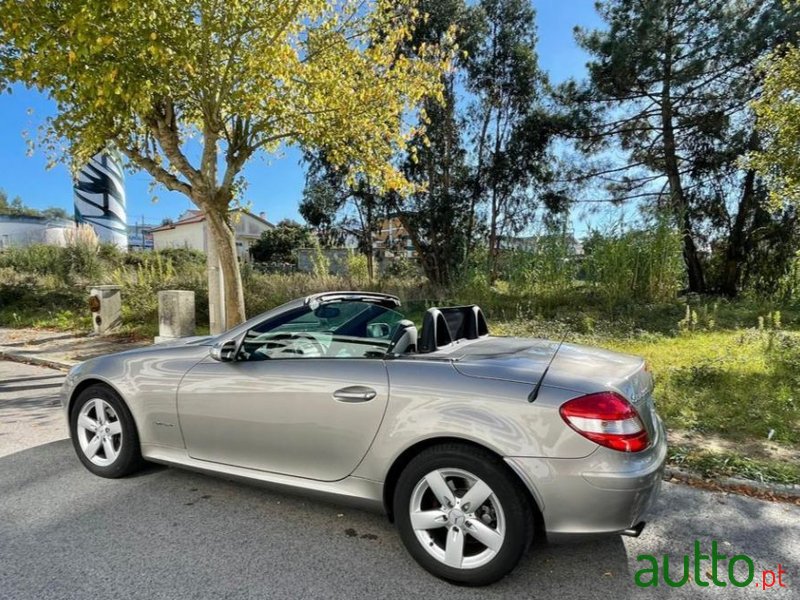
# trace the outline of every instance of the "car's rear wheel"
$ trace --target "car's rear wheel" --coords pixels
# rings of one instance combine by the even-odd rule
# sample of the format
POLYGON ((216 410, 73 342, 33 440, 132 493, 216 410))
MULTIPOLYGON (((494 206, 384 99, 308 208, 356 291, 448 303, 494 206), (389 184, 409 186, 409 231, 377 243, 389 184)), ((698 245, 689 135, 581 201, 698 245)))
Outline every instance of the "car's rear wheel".
POLYGON ((109 478, 118 478, 129 474, 141 468, 143 461, 141 455, 139 441, 134 421, 126 405, 114 391, 104 385, 93 385, 80 392, 70 412, 70 431, 73 444, 78 457, 87 469, 98 476, 109 478))
POLYGON ((467 445, 449 444, 428 448, 411 460, 399 477, 395 491, 393 504, 396 522, 403 542, 414 558, 426 569, 438 577, 457 583, 469 585, 486 585, 503 577, 515 567, 533 539, 534 515, 529 502, 519 483, 500 458, 487 451, 467 445))

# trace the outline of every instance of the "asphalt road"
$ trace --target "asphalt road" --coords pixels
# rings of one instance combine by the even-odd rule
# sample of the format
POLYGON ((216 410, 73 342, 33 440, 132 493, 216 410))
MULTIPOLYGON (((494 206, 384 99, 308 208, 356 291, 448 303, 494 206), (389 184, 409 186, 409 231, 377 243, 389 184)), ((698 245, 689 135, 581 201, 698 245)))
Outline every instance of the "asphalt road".
POLYGON ((65 374, 59 371, 36 366, 0 360, 0 457, 31 447, 67 437, 67 429, 60 409, 57 395, 62 384, 65 374))
MULTIPOLYGON (((800 575, 800 508, 667 484, 646 530, 638 540, 616 536, 570 543, 538 544, 509 577, 486 589, 464 589, 440 581, 418 568, 402 547, 392 525, 384 517, 181 470, 154 467, 134 477, 110 481, 92 476, 79 464, 67 439, 41 445, 0 458, 0 599, 163 598, 167 599, 230 598, 460 598, 703 598, 797 597, 800 575), (699 539, 706 554, 713 539, 728 556, 741 553, 751 556, 759 573, 750 588, 699 587, 691 582, 677 589, 663 585, 643 591, 632 582, 639 554, 668 555, 680 565, 683 555, 691 552, 693 541, 699 539), (776 569, 779 562, 788 573, 782 577, 786 588, 764 591, 754 587, 762 569, 776 569)), ((734 571, 741 580, 742 568, 734 571)))

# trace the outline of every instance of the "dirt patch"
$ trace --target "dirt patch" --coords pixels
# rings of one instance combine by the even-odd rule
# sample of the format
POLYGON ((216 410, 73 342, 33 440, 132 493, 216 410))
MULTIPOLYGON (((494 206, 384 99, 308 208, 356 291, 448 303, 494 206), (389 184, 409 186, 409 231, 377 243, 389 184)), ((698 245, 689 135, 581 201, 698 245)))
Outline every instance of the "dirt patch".
POLYGON ((694 449, 717 453, 735 453, 751 457, 755 459, 765 459, 800 463, 800 449, 787 448, 766 440, 732 441, 713 434, 669 429, 668 434, 668 441, 671 446, 684 446, 694 449))

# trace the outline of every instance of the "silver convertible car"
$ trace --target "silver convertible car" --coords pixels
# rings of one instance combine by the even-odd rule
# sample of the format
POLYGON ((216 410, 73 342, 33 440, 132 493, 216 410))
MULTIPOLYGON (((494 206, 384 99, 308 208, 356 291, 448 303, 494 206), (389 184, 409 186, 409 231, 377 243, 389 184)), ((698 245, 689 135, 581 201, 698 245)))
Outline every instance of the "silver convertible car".
POLYGON ((653 407, 651 375, 642 359, 589 347, 542 340, 492 336, 478 306, 430 308, 424 316, 421 332, 401 312, 397 297, 369 292, 330 292, 295 300, 261 315, 217 337, 191 338, 88 360, 69 371, 61 396, 76 453, 87 469, 100 476, 114 478, 131 473, 146 460, 265 483, 378 508, 393 520, 407 549, 422 566, 439 578, 478 586, 496 581, 515 567, 536 534, 640 534, 644 515, 658 494, 666 452, 665 430, 653 407))

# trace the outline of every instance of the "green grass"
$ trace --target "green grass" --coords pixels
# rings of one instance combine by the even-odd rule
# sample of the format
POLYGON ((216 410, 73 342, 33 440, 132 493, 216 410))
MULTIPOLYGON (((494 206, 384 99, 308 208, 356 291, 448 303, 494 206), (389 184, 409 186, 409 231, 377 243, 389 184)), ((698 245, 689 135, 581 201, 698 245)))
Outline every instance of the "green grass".
POLYGON ((91 320, 89 314, 80 314, 72 310, 68 310, 15 307, 0 308, 0 326, 21 328, 50 329, 69 331, 70 330, 89 330, 91 326, 91 320))
POLYGON ((612 349, 643 356, 648 360, 656 378, 655 394, 659 411, 670 427, 718 433, 729 439, 766 439, 771 435, 773 441, 800 446, 800 373, 793 366, 800 355, 800 335, 782 333, 778 342, 775 332, 751 331, 696 332, 670 337, 657 337, 650 339, 603 340, 600 344, 612 349))

